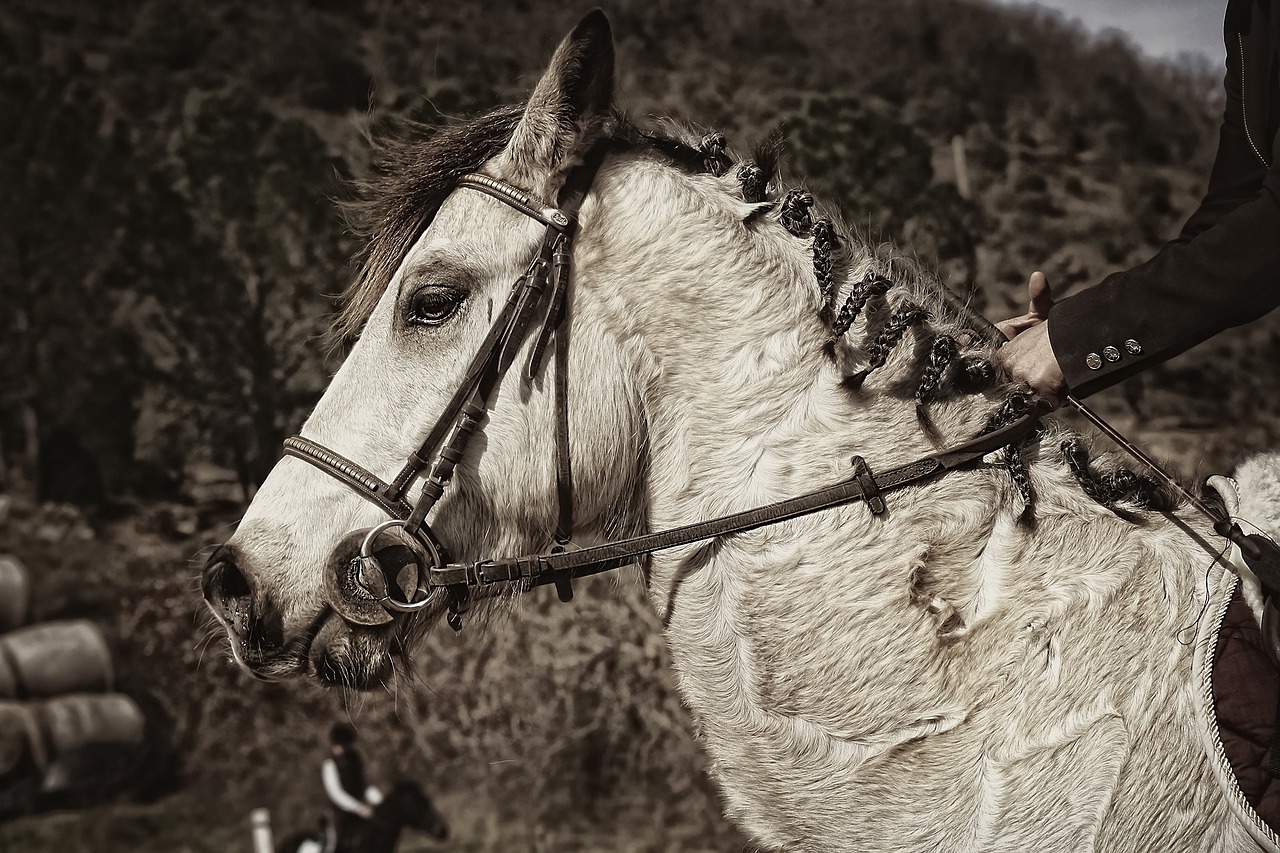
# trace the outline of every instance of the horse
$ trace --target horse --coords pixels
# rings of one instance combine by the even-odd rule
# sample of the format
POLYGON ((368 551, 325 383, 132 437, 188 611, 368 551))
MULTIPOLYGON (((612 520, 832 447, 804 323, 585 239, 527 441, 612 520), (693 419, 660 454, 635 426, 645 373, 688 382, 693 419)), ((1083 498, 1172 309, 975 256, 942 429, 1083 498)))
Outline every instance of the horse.
POLYGON ((564 598, 583 559, 636 563, 664 627, 679 685, 731 817, 765 849, 787 851, 1240 851, 1279 848, 1222 777, 1223 758, 1206 734, 1204 666, 1225 601, 1237 587, 1207 523, 1176 498, 1092 448, 1097 438, 1036 415, 1027 394, 1000 374, 993 341, 930 274, 897 249, 858 238, 802 192, 777 185, 775 144, 738 160, 718 136, 640 129, 614 107, 614 49, 607 19, 595 11, 564 38, 524 106, 500 109, 389 151, 387 173, 369 187, 369 244, 336 333, 356 340, 328 389, 203 575, 203 591, 240 665, 260 679, 306 676, 343 687, 377 687, 406 665, 416 638, 445 620, 456 628, 481 620, 534 583, 554 582, 564 598), (385 571, 393 545, 418 555, 385 571))
MULTIPOLYGON (((354 845, 339 838, 336 848, 337 853, 393 853, 405 828, 415 829, 436 841, 448 840, 449 832, 447 822, 418 784, 410 781, 402 781, 395 784, 382 802, 375 807, 373 818, 369 821, 361 837, 354 845)), ((326 849, 322 835, 312 832, 297 832, 285 837, 276 847, 276 853, 318 853, 326 849)))

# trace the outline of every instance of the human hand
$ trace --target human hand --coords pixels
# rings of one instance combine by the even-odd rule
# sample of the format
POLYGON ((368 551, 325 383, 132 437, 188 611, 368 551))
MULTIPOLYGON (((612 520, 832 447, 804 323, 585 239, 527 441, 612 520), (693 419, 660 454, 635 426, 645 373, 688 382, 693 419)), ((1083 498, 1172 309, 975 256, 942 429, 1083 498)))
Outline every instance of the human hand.
POLYGON ((998 350, 997 357, 1012 378, 1029 386, 1034 395, 1051 410, 1060 407, 1066 390, 1064 377, 1050 343, 1048 322, 1039 322, 1022 331, 998 350))
POLYGON ((1028 294, 1029 308, 1026 314, 997 323, 996 325, 1007 338, 1012 339, 1028 329, 1045 322, 1053 305, 1053 299, 1047 279, 1043 272, 1036 271, 1031 274, 1028 284, 1028 294))
POLYGON ((1051 410, 1061 405, 1065 390, 1065 380, 1052 348, 1048 330, 1048 320, 1053 301, 1047 278, 1042 272, 1036 271, 1029 277, 1028 288, 1029 309, 1026 314, 995 324, 1010 340, 1000 348, 997 356, 1012 379, 1027 384, 1040 401, 1051 410))
POLYGON ((375 815, 375 811, 373 807, 366 804, 358 812, 359 816, 365 820, 372 820, 375 815))

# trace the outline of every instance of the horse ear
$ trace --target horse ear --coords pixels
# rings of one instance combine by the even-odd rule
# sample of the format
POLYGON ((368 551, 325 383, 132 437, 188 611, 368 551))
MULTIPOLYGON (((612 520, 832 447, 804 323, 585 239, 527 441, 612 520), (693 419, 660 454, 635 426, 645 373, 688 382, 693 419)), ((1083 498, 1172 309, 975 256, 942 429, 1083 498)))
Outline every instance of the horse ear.
POLYGON ((571 147, 582 127, 607 115, 612 107, 614 76, 614 49, 611 28, 603 11, 596 9, 586 15, 560 44, 554 54, 549 67, 535 88, 505 153, 520 171, 553 168, 571 147))

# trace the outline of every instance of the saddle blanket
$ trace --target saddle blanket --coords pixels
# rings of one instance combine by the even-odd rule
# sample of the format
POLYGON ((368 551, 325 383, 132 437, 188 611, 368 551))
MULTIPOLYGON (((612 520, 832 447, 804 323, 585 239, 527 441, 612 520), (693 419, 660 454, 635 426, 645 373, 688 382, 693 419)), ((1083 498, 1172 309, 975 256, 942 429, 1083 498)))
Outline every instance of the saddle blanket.
MULTIPOLYGON (((1258 582, 1234 545, 1230 553, 1231 570, 1221 570, 1198 634, 1196 662, 1205 690, 1205 746, 1229 802, 1262 849, 1280 853, 1280 781, 1268 771, 1280 716, 1280 671, 1265 644, 1262 630, 1263 596, 1258 582)), ((1211 477, 1207 485, 1219 494, 1228 513, 1250 533, 1261 532, 1275 539, 1280 531, 1280 453, 1256 456, 1241 465, 1233 478, 1211 477)))

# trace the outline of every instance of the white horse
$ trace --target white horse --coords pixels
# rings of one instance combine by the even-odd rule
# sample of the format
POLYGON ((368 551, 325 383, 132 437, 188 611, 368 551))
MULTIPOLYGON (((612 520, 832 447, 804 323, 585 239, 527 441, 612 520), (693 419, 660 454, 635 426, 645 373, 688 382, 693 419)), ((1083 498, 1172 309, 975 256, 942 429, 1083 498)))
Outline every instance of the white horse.
MULTIPOLYGON (((1048 424, 1007 454, 885 495, 889 511, 875 516, 861 502, 654 555, 643 562, 647 587, 663 621, 679 680, 732 817, 769 849, 796 851, 1225 851, 1270 849, 1275 839, 1245 813, 1206 731, 1203 679, 1192 663, 1212 648, 1213 621, 1235 580, 1205 552, 1214 534, 1188 511, 1153 512, 1121 490, 1099 501, 1084 491, 1079 447, 1063 450, 1064 432, 1048 424)), ((593 12, 563 42, 523 111, 499 111, 402 151, 403 170, 384 184, 367 263, 343 322, 360 336, 302 433, 389 480, 437 419, 544 232, 534 219, 477 191, 451 191, 460 175, 475 170, 551 202, 587 145, 605 135, 608 152, 582 204, 574 246, 568 371, 575 540, 588 545, 726 515, 847 479, 853 453, 881 472, 979 434, 1017 391, 987 374, 991 347, 966 329, 935 283, 898 257, 805 222, 805 206, 764 198, 758 165, 724 169, 719 149, 642 136, 612 112, 612 38, 603 16, 593 12), (841 305, 869 297, 848 330, 831 330, 841 305), (887 293, 865 285, 888 279, 887 293)), ((387 678, 413 638, 441 620, 444 596, 418 614, 355 624, 338 616, 332 576, 384 512, 317 468, 286 457, 268 477, 233 537, 206 569, 205 595, 228 629, 236 659, 261 678, 308 674, 329 682, 367 687, 387 678)), ((428 523, 462 561, 544 552, 557 525, 555 399, 551 381, 522 382, 515 369, 499 385, 485 421, 428 523)))

